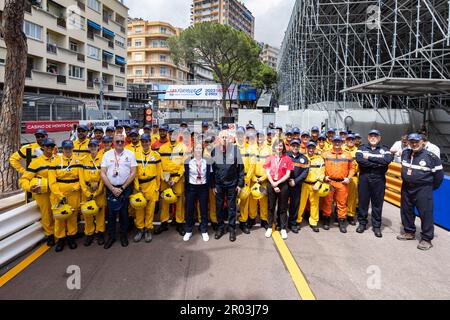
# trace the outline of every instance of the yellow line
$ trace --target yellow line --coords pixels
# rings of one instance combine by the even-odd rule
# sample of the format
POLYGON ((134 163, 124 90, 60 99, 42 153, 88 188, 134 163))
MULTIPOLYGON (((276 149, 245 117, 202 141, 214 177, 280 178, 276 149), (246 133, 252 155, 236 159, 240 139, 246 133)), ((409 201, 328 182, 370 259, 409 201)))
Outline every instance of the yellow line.
POLYGON ((17 275, 21 272, 32 263, 36 260, 42 255, 50 248, 47 244, 43 244, 43 245, 30 255, 5 274, 4 275, 0 277, 0 288, 17 275))
POLYGON ((316 300, 316 299, 303 274, 297 264, 290 251, 278 231, 272 233, 272 237, 283 260, 293 280, 298 292, 303 300, 316 300))

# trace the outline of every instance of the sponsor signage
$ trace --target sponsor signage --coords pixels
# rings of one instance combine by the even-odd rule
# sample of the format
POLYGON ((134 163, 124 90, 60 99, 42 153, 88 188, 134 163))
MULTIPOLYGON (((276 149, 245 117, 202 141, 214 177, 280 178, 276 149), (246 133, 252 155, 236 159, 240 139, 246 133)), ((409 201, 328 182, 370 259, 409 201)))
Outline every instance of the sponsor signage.
POLYGON ((30 134, 34 133, 39 129, 43 129, 47 131, 48 132, 67 132, 73 129, 73 124, 79 124, 79 121, 73 120, 75 121, 26 121, 25 124, 25 133, 30 133, 30 134))
POLYGON ((95 129, 95 127, 102 127, 105 132, 107 126, 114 126, 114 120, 82 120, 78 122, 81 125, 87 125, 91 123, 95 129))
MULTIPOLYGON (((166 91, 165 95, 164 100, 222 100, 223 90, 221 85, 169 85, 166 91)), ((229 89, 225 99, 229 100, 237 100, 238 91, 237 87, 233 85, 229 89)))

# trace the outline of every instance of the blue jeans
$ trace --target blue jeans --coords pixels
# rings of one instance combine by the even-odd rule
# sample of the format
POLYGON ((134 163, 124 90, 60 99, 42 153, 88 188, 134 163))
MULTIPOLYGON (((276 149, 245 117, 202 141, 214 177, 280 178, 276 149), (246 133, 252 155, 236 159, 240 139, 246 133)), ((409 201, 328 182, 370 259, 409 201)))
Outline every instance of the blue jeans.
MULTIPOLYGON (((119 214, 120 234, 121 237, 127 237, 128 219, 128 213, 129 197, 132 192, 133 184, 130 184, 122 193, 117 199, 107 187, 106 189, 106 193, 108 209, 108 220, 107 228, 108 234, 111 239, 116 239, 116 224, 117 214, 119 214)), ((120 187, 119 185, 114 187, 120 187)))

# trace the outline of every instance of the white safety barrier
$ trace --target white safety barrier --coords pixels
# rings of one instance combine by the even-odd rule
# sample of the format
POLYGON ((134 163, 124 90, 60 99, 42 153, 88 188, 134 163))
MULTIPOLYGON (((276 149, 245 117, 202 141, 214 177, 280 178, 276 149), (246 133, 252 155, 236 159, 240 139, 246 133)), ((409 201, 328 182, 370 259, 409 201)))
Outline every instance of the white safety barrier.
POLYGON ((0 215, 0 266, 2 266, 34 246, 45 237, 40 221, 41 215, 37 204, 33 200, 33 202, 26 204, 1 214, 0 215))
POLYGON ((7 198, 0 199, 0 214, 7 211, 12 209, 20 205, 26 204, 25 203, 25 193, 21 193, 7 198))

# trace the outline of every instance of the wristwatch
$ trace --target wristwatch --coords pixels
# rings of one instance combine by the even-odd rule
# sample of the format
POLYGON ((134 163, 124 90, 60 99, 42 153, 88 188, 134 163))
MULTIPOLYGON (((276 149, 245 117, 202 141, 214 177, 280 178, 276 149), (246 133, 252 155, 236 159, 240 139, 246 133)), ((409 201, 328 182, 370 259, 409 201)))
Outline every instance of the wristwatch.
POLYGON ((119 190, 120 188, 123 192, 124 190, 123 186, 119 187, 119 190))

